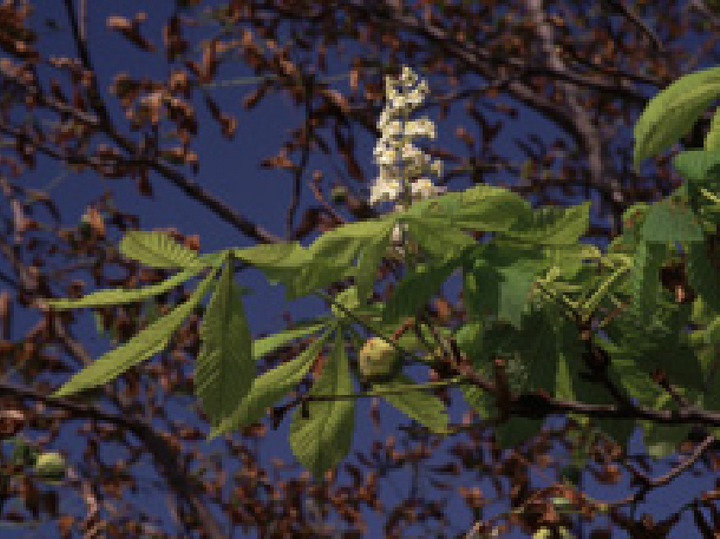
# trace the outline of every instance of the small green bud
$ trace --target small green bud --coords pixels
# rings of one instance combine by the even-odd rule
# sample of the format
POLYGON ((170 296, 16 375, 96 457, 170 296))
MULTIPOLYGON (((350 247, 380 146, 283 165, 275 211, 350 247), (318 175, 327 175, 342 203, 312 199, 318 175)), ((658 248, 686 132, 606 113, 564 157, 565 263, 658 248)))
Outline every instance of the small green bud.
POLYGON ((348 191, 345 186, 334 186, 331 191, 331 200, 336 204, 343 204, 347 201, 348 191))
POLYGON ((32 465, 36 458, 37 453, 37 449, 27 444, 21 439, 13 439, 14 445, 11 458, 11 462, 15 465, 20 466, 27 466, 32 465))
POLYGON ((578 466, 572 465, 568 465, 563 468, 561 472, 561 477, 566 481, 572 485, 576 486, 579 484, 581 477, 581 470, 578 466))
POLYGON ((551 500, 555 508, 559 511, 569 511, 573 509, 573 505, 567 498, 563 497, 552 497, 551 500))
POLYGON ((89 239, 92 235, 92 227, 89 218, 85 215, 83 215, 78 226, 78 230, 82 239, 89 239))
POLYGON ((66 469, 66 465, 64 457, 58 452, 48 452, 38 455, 34 467, 34 471, 36 475, 45 480, 52 481, 59 481, 65 477, 66 469))

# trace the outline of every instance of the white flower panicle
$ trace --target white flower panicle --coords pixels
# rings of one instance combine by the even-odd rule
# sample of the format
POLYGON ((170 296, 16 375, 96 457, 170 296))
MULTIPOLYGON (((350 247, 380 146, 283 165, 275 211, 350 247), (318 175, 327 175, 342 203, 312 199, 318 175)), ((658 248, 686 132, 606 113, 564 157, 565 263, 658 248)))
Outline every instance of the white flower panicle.
POLYGON ((411 142, 418 137, 427 137, 433 140, 436 136, 435 125, 428 117, 412 120, 408 119, 409 114, 420 105, 429 92, 426 80, 419 81, 418 77, 409 67, 405 66, 399 78, 385 77, 387 104, 380 116, 377 126, 382 134, 374 149, 374 159, 380 168, 380 173, 371 189, 370 204, 376 204, 382 201, 396 201, 404 195, 405 189, 409 189, 410 196, 415 200, 431 197, 445 192, 445 187, 435 187, 431 180, 423 175, 428 173, 439 177, 442 173, 442 162, 438 160, 431 162, 429 156, 411 142))

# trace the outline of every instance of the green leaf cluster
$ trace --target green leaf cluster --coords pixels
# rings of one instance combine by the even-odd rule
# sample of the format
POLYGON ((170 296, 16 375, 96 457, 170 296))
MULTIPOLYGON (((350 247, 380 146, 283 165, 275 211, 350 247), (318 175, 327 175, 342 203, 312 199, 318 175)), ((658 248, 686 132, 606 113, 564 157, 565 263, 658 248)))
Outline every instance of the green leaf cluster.
MULTIPOLYGON (((470 360, 477 373, 489 378, 494 357, 506 358, 513 394, 529 394, 539 389, 558 398, 599 404, 614 402, 607 390, 587 376, 579 328, 615 312, 603 322, 607 337, 595 339, 607 357, 610 380, 641 404, 665 410, 678 405, 651 379, 654 372, 663 371, 689 402, 719 409, 714 348, 720 337, 719 260, 715 247, 720 219, 720 121, 716 113, 704 149, 681 152, 673 162, 687 181, 667 198, 655 204, 636 204, 624 211, 624 233, 614 240, 606 254, 580 241, 589 225, 589 202, 568 208, 534 208, 510 190, 483 185, 416 203, 406 211, 342 226, 323 234, 307 247, 295 242, 230 249, 200 256, 159 232, 129 232, 120 243, 121 253, 151 267, 180 270, 164 282, 138 289, 104 290, 76 300, 47 300, 50 309, 97 307, 146 301, 204 273, 191 298, 152 322, 134 337, 75 375, 54 394, 60 398, 110 382, 133 366, 163 351, 184 320, 210 295, 201 327, 202 344, 195 371, 197 394, 217 436, 261 420, 267 411, 308 380, 310 390, 296 398, 289 441, 297 458, 319 478, 351 450, 356 398, 370 394, 379 396, 413 420, 436 433, 449 433, 445 404, 428 390, 441 385, 458 385, 468 405, 486 420, 497 414, 493 397, 462 376, 433 384, 420 382, 401 371, 393 379, 368 385, 358 376, 354 356, 363 345, 360 328, 396 347, 404 365, 416 363, 435 365, 452 340, 470 360), (288 301, 314 292, 332 303, 331 313, 262 339, 252 340, 232 262, 237 259, 261 270, 270 282, 283 284, 288 301), (393 293, 385 303, 368 301, 395 227, 406 227, 421 256, 408 261, 393 293), (466 320, 459 328, 430 327, 425 323, 428 304, 455 271, 461 272, 466 320), (308 345, 296 356, 258 375, 256 361, 297 339, 305 339, 308 345), (687 281, 678 285, 693 289, 693 299, 681 304, 661 275, 666 264, 680 262, 687 281), (321 290, 341 281, 350 285, 332 299, 321 290), (410 317, 416 322, 394 341, 390 336, 410 317), (472 232, 493 232, 492 241, 479 245, 472 232), (679 259, 674 250, 679 244, 684 252, 679 259), (697 328, 687 334, 691 321, 697 328)), ((707 105, 720 94, 720 67, 685 76, 651 100, 635 127, 635 164, 663 150, 689 130, 707 105)), ((684 427, 641 424, 655 456, 666 454, 687 433, 684 427)), ((543 418, 513 417, 495 430, 503 445, 513 445, 539 431, 543 418)), ((631 420, 597 420, 602 431, 623 444, 635 426, 631 420)))

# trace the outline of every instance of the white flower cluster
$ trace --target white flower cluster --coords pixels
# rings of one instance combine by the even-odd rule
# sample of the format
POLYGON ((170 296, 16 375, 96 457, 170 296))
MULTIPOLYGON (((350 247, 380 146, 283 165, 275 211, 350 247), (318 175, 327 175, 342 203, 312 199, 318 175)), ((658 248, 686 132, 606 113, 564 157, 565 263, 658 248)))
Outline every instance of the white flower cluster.
POLYGON ((403 195, 405 189, 409 188, 412 199, 427 198, 445 192, 445 187, 435 187, 430 179, 421 175, 429 173, 439 177, 442 173, 442 161, 436 160, 431 163, 430 158, 411 142, 418 137, 427 137, 434 139, 436 135, 434 123, 426 117, 416 120, 408 120, 409 114, 421 104, 428 92, 428 86, 425 80, 419 81, 417 76, 409 67, 404 66, 400 78, 386 77, 386 93, 388 102, 380 117, 377 126, 382 134, 374 150, 375 162, 380 166, 380 173, 371 189, 370 204, 376 204, 382 201, 395 201, 403 195))

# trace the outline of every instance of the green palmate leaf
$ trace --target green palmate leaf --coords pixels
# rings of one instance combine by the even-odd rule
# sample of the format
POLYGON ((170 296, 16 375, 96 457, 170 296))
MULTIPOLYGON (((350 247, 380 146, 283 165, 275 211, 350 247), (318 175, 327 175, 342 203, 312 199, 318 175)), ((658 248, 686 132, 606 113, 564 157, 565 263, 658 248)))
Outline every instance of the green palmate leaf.
POLYGON ((200 259, 194 251, 178 243, 167 233, 159 231, 130 231, 125 234, 120 244, 120 252, 125 256, 139 261, 146 265, 157 268, 190 268, 201 264, 200 259))
POLYGON ((350 277, 354 272, 353 268, 337 266, 331 263, 321 263, 321 259, 317 259, 317 261, 302 269, 284 282, 285 286, 285 300, 290 301, 296 299, 337 281, 350 277))
POLYGON ((702 113, 712 101, 720 95, 720 68, 710 68, 687 75, 676 81, 662 91, 649 102, 635 125, 634 132, 635 141, 634 156, 634 164, 636 169, 644 159, 660 152, 688 133, 702 113))
MULTIPOLYGON (((599 338, 595 343, 607 353, 611 360, 608 370, 609 377, 614 385, 627 393, 631 397, 635 397, 640 405, 650 405, 661 390, 658 385, 653 382, 648 373, 638 367, 634 360, 617 352, 618 348, 599 338)), ((601 431, 623 447, 627 447, 627 443, 636 428, 636 419, 603 418, 594 418, 593 422, 601 431)), ((583 401, 592 404, 610 404, 614 402, 607 391, 602 386, 583 379, 578 376, 580 368, 574 373, 573 380, 576 395, 581 396, 583 401)))
MULTIPOLYGON (((322 235, 308 249, 291 253, 292 259, 279 261, 276 267, 262 267, 268 278, 282 281, 286 288, 286 300, 292 300, 343 278, 359 274, 355 265, 359 260, 363 267, 370 267, 377 258, 378 242, 385 241, 392 229, 393 223, 392 219, 385 219, 352 223, 335 229, 322 235)), ((363 281, 363 286, 367 288, 367 282, 363 281)))
POLYGON ((479 185, 459 193, 460 205, 447 206, 452 209, 450 213, 454 225, 467 230, 479 230, 493 232, 505 232, 520 218, 531 210, 530 203, 517 194, 507 189, 484 185, 479 185))
MULTIPOLYGON (((221 251, 212 253, 208 253, 204 255, 199 256, 199 264, 207 268, 211 267, 215 268, 220 267, 223 263, 229 251, 227 250, 223 250, 221 251)), ((243 287, 243 294, 251 293, 251 290, 243 287)))
POLYGON ((716 109, 712 119, 711 124, 705 138, 704 144, 705 150, 720 150, 720 109, 716 109))
POLYGON ((438 197, 418 202, 412 205, 405 215, 412 220, 425 222, 428 218, 449 219, 450 224, 454 227, 467 230, 480 230, 492 232, 500 232, 508 230, 515 222, 519 218, 530 210, 530 204, 520 196, 507 189, 485 185, 479 185, 461 192, 448 193, 438 197))
POLYGON ((720 148, 700 150, 686 150, 675 155, 672 162, 677 171, 689 181, 704 183, 720 177, 720 148))
MULTIPOLYGON (((560 308, 553 304, 545 304, 540 307, 534 308, 524 317, 521 330, 516 330, 501 324, 488 324, 482 338, 482 347, 470 343, 469 349, 477 352, 472 355, 476 371, 485 372, 492 358, 498 355, 505 359, 511 392, 532 392, 537 389, 542 389, 557 398, 575 400, 580 396, 582 401, 594 404, 607 404, 611 402, 610 397, 601 386, 588 382, 578 375, 583 365, 582 354, 586 351, 578 337, 575 324, 564 317, 560 308)), ((468 387, 462 391, 468 403, 480 412, 494 405, 494 401, 468 387)), ((512 433, 501 430, 500 437, 505 446, 521 441, 530 434, 520 434, 518 438, 512 437, 512 433)), ((462 350, 475 338, 480 338, 471 331, 461 339, 465 344, 458 343, 462 350)), ((539 428, 541 422, 535 424, 531 421, 525 424, 528 428, 539 428)), ((463 333, 464 328, 457 333, 463 333)))
POLYGON ((283 271, 295 271, 300 267, 310 261, 310 257, 304 247, 297 242, 288 242, 290 243, 260 244, 246 248, 232 249, 233 256, 263 270, 266 274, 276 272, 281 275, 283 271))
POLYGON ((620 381, 643 405, 654 406, 657 395, 664 391, 650 379, 650 373, 662 368, 671 384, 690 389, 699 389, 703 387, 703 369, 690 344, 690 338, 684 330, 690 320, 691 308, 689 304, 677 305, 662 297, 650 320, 644 322, 637 312, 629 310, 614 319, 606 329, 612 342, 603 342, 603 347, 611 353, 613 366, 620 376, 620 381))
POLYGON ((192 312, 205 295, 213 288, 217 270, 212 270, 205 279, 201 282, 188 300, 175 308, 168 314, 157 320, 135 336, 122 346, 109 352, 75 375, 65 384, 52 395, 56 397, 63 397, 83 390, 101 385, 115 378, 130 368, 160 352, 166 347, 173 333, 192 312))
POLYGON ((383 322, 386 323, 405 316, 414 316, 433 295, 435 295, 459 263, 459 259, 442 264, 420 264, 399 282, 391 297, 386 302, 383 312, 383 322))
POLYGON ((454 337, 459 349, 466 354, 473 362, 483 349, 484 323, 478 319, 474 321, 470 321, 459 328, 454 337))
POLYGON ((657 297, 660 291, 659 271, 664 260, 667 248, 664 244, 641 242, 638 246, 635 255, 632 277, 634 300, 634 305, 640 314, 642 321, 649 321, 657 301, 657 297))
POLYGON ((639 366, 635 360, 635 355, 628 351, 634 340, 627 338, 630 340, 621 340, 622 346, 618 346, 609 341, 601 341, 601 347, 612 357, 611 368, 612 379, 620 386, 626 389, 628 394, 636 399, 639 405, 651 406, 663 390, 652 380, 648 372, 639 366))
POLYGON ((504 448, 515 448, 525 441, 537 435, 542 429, 544 419, 532 419, 520 417, 511 417, 507 422, 499 426, 493 428, 494 433, 499 444, 504 448))
MULTIPOLYGON (((714 364, 709 373, 706 390, 696 398, 695 405, 700 408, 709 411, 715 412, 720 411, 720 396, 719 385, 720 378, 717 367, 717 360, 715 346, 709 350, 709 354, 712 363, 714 364)), ((720 427, 707 427, 708 433, 713 435, 717 438, 720 438, 720 427)))
POLYGON ((367 298, 373 291, 377 269, 386 250, 391 232, 393 227, 389 225, 380 229, 378 236, 369 239, 363 248, 357 265, 357 269, 354 273, 358 300, 364 303, 367 298))
MULTIPOLYGON (((289 436, 289 440, 294 454, 303 465, 308 468, 316 479, 321 479, 324 473, 338 463, 350 451, 354 429, 355 400, 346 398, 326 401, 310 401, 307 408, 308 416, 304 417, 301 409, 295 410, 289 436)), ((353 384, 346 355, 342 332, 338 330, 333 352, 325 365, 319 378, 310 391, 309 396, 349 395, 353 390, 353 384)))
POLYGON ((390 218, 380 220, 372 220, 350 223, 325 233, 310 246, 309 251, 314 260, 321 259, 322 263, 344 268, 354 266, 360 251, 364 249, 368 243, 375 239, 388 236, 393 227, 393 222, 390 218))
POLYGON ((632 436, 637 426, 635 420, 631 419, 615 419, 599 418, 596 422, 598 429, 611 438, 622 447, 626 448, 629 440, 632 436))
POLYGON ((663 244, 669 242, 679 241, 692 243, 703 241, 704 237, 702 228, 697 218, 688 206, 674 203, 672 199, 666 199, 651 206, 647 212, 641 232, 641 236, 646 242, 663 244))
POLYGON ((466 272, 464 279, 463 303, 467 311, 474 314, 474 319, 480 319, 489 316, 498 316, 500 311, 500 299, 502 294, 501 285, 505 282, 502 275, 497 269, 482 261, 476 261, 471 270, 466 272))
POLYGON ((467 314, 469 320, 479 320, 483 318, 483 313, 487 311, 486 303, 489 299, 489 305, 497 305, 497 296, 489 298, 485 295, 481 295, 481 291, 482 281, 479 279, 483 276, 477 276, 474 270, 475 264, 475 260, 465 260, 463 263, 463 306, 467 314))
MULTIPOLYGON (((541 388, 551 395, 565 399, 575 399, 573 373, 579 366, 582 351, 577 338, 577 332, 571 322, 563 317, 560 307, 552 304, 546 304, 541 307, 533 307, 523 320, 522 328, 518 330, 509 330, 497 324, 490 326, 484 336, 482 355, 484 363, 489 364, 492 357, 498 354, 506 357, 506 367, 512 391, 533 391, 541 388)), ((583 400, 589 396, 585 393, 583 400)))
MULTIPOLYGON (((473 364, 475 371, 481 374, 485 374, 486 368, 489 363, 483 354, 484 338, 484 323, 481 321, 471 321, 460 328, 455 335, 455 340, 460 351, 466 354, 473 364)), ((492 411, 494 407, 494 398, 479 387, 470 383, 460 384, 461 391, 467 403, 481 418, 486 419, 492 415, 492 411)))
POLYGON ((346 311, 353 311, 360 306, 360 301, 357 286, 351 286, 340 292, 334 296, 334 302, 331 306, 331 310, 336 317, 341 318, 346 317, 346 311))
POLYGON ((701 344, 710 345, 720 341, 720 315, 711 320, 704 329, 698 330, 691 334, 691 339, 694 344, 701 344))
MULTIPOLYGON (((383 394, 382 398, 393 406, 431 430, 442 433, 447 427, 447 418, 445 405, 439 398, 424 390, 406 390, 401 393, 383 394)), ((373 389, 383 391, 408 385, 415 384, 414 380, 402 372, 391 382, 373 385, 373 389)))
MULTIPOLYGON (((716 319, 717 311, 710 306, 707 302, 702 299, 702 296, 698 296, 692 304, 692 311, 691 320, 692 324, 699 326, 704 326, 711 323, 712 321, 716 319)), ((698 331, 693 331, 690 335, 696 335, 698 331)))
POLYGON ((397 329, 390 324, 386 324, 382 323, 384 306, 382 303, 370 304, 360 304, 356 286, 352 286, 335 296, 331 309, 335 317, 340 323, 349 328, 359 321, 367 325, 368 329, 380 335, 390 335, 397 329))
POLYGON ((698 243, 696 244, 690 244, 687 249, 687 272, 688 284, 702 299, 704 303, 716 312, 720 312, 720 288, 718 281, 717 269, 713 266, 708 257, 705 243, 698 243))
POLYGON ((537 249, 517 245, 507 242, 497 240, 482 246, 473 253, 468 254, 466 261, 474 259, 471 263, 472 268, 464 278, 464 295, 463 299, 465 307, 471 314, 479 312, 482 316, 491 315, 510 321, 516 328, 520 327, 522 314, 528 302, 533 282, 551 265, 537 249))
POLYGON ((480 388, 475 385, 469 384, 462 384, 460 387, 463 396, 471 409, 477 413, 481 419, 489 419, 492 415, 493 405, 494 401, 489 395, 480 388))
POLYGON ((524 214, 503 236, 525 241, 541 243, 545 245, 562 245, 576 243, 582 235, 587 232, 589 225, 589 212, 590 202, 585 202, 579 205, 567 208, 549 207, 538 208, 531 213, 524 214))
MULTIPOLYGON (((415 352, 428 352, 433 350, 434 337, 426 325, 421 325, 419 331, 423 340, 418 338, 415 330, 407 331, 402 334, 396 342, 398 347, 409 354, 415 352), (430 343, 428 348, 423 343, 430 343)), ((355 315, 366 323, 375 335, 384 336, 389 339, 397 327, 396 322, 382 324, 382 310, 373 305, 367 305, 354 311, 355 315)), ((355 319, 348 317, 341 317, 338 321, 345 328, 350 330, 355 348, 361 350, 367 339, 359 334, 353 326, 355 319)), ((449 338, 452 333, 451 329, 443 327, 436 327, 435 331, 442 337, 449 338)))
POLYGON ((613 273, 603 279, 594 292, 580 305, 580 309, 583 314, 588 316, 594 313, 604 298, 605 298, 617 287, 621 286, 620 280, 626 276, 631 270, 631 266, 623 265, 615 269, 613 273))
POLYGON ((520 365, 531 389, 542 389, 558 398, 575 399, 571 370, 577 371, 581 364, 582 349, 577 338, 577 332, 572 322, 564 318, 559 306, 552 304, 546 304, 541 307, 535 307, 524 318, 522 328, 514 339, 514 348, 521 353, 520 365))
MULTIPOLYGON (((415 331, 411 330, 404 333, 397 341, 398 346, 409 353, 416 352, 426 352, 428 351, 418 337, 415 331)), ((424 323, 421 327, 420 332, 424 341, 432 346, 436 346, 434 336, 428 327, 424 323)), ((390 336, 396 328, 396 323, 384 325, 378 324, 377 327, 381 329, 383 335, 390 336)), ((452 335, 452 329, 440 326, 434 328, 437 334, 446 339, 452 335)))
POLYGON ((635 203, 623 212, 622 218, 623 226, 623 233, 612 241, 607 252, 612 252, 616 251, 626 253, 634 253, 641 238, 640 232, 644 224, 646 214, 650 206, 646 203, 635 203))
POLYGON ((417 240, 421 247, 434 259, 438 261, 445 261, 466 249, 477 245, 476 241, 469 235, 454 227, 448 220, 439 218, 426 218, 421 221, 417 219, 408 219, 409 229, 412 238, 417 240))
POLYGON ((203 268, 199 266, 182 271, 160 283, 138 289, 122 289, 104 290, 92 293, 78 299, 64 299, 44 300, 40 302, 56 310, 117 305, 135 302, 164 293, 180 285, 199 274, 203 268))
MULTIPOLYGON (((701 329, 694 331, 688 335, 689 344, 698 359, 702 372, 705 390, 711 387, 715 390, 715 386, 714 382, 718 373, 718 365, 714 343, 718 341, 718 337, 720 333, 720 319, 716 319, 707 330, 701 329), (707 334, 712 332, 712 336, 707 334)), ((705 400, 705 395, 700 395, 699 400, 705 400)), ((708 409, 706 405, 705 409, 708 409)))
MULTIPOLYGON (((716 364, 709 370, 707 380, 707 386, 704 392, 698 398, 696 402, 697 406, 709 411, 720 411, 720 391, 718 391, 720 384, 720 371, 719 373, 716 364)), ((720 428, 716 427, 711 427, 712 432, 720 438, 720 428)), ((713 363, 717 362, 714 346, 711 351, 713 363)))
POLYGON ((674 158, 673 163, 680 173, 688 179, 674 192, 687 197, 690 206, 697 216, 707 225, 720 223, 720 149, 711 150, 693 150, 682 152, 674 158))
POLYGON ((556 266, 564 278, 572 278, 586 266, 586 261, 599 261, 602 257, 602 253, 596 246, 587 244, 568 244, 566 245, 556 245, 544 246, 542 250, 544 256, 548 262, 548 267, 556 266))
POLYGON ((249 392, 231 415, 225 419, 210 433, 210 439, 239 427, 243 427, 259 421, 267 409, 287 394, 291 389, 302 381, 329 336, 331 332, 326 332, 295 359, 282 364, 255 378, 249 392))
POLYGON ((319 317, 319 322, 315 319, 301 323, 296 323, 294 327, 254 341, 252 347, 254 360, 258 360, 267 354, 293 340, 318 331, 326 327, 331 319, 324 317, 319 317))
POLYGON ((149 299, 144 302, 144 318, 146 324, 150 324, 154 322, 162 316, 162 313, 158 304, 154 299, 149 299))
POLYGON ((205 312, 200 330, 202 345, 197 359, 195 377, 196 394, 201 400, 203 409, 210 419, 211 424, 215 426, 232 412, 246 395, 250 388, 255 374, 255 363, 252 356, 252 340, 246 319, 242 302, 240 288, 233 280, 232 255, 228 260, 205 312))
POLYGON ((502 277, 500 284, 500 302, 498 308, 498 318, 508 320, 515 328, 519 328, 521 325, 522 314, 526 309, 532 288, 538 272, 532 264, 517 264, 499 271, 502 277))
POLYGON ((290 243, 263 244, 241 249, 234 249, 232 252, 235 257, 248 263, 260 269, 269 281, 274 284, 280 282, 286 286, 286 299, 292 299, 302 294, 296 293, 297 284, 306 270, 313 262, 312 258, 307 249, 297 242, 290 243))
POLYGON ((676 452, 679 444, 687 439, 692 425, 672 425, 660 424, 648 421, 639 421, 643 431, 644 441, 648 455, 656 459, 664 458, 671 455, 676 452))

